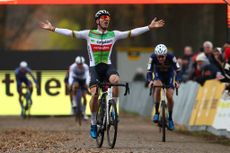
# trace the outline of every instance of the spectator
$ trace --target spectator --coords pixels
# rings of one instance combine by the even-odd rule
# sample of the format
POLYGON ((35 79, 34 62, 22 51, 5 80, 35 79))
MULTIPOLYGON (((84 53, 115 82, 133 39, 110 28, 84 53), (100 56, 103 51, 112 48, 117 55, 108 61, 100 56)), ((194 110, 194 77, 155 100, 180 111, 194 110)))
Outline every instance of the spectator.
POLYGON ((191 79, 193 71, 193 62, 192 58, 193 54, 192 47, 188 46, 185 46, 184 49, 184 55, 181 60, 181 73, 182 81, 185 82, 191 79))
POLYGON ((145 74, 143 68, 139 67, 136 69, 136 72, 133 78, 133 81, 138 81, 145 82, 146 81, 145 76, 145 74))
POLYGON ((196 80, 199 84, 203 85, 207 79, 208 80, 218 78, 219 80, 219 75, 220 75, 217 68, 212 64, 211 64, 209 60, 205 54, 206 53, 201 53, 197 56, 196 60, 197 64, 197 69, 201 71, 200 75, 195 78, 195 82, 196 80))
POLYGON ((230 42, 226 42, 223 47, 224 53, 225 51, 224 62, 224 66, 223 66, 225 78, 226 78, 225 82, 228 81, 226 82, 230 82, 229 79, 230 81, 230 42))

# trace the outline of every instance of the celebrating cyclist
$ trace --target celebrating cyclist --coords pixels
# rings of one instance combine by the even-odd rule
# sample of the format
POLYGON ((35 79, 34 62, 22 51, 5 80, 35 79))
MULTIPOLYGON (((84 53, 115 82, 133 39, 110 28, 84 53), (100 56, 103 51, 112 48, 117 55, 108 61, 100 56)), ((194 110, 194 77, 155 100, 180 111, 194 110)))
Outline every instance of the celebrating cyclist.
MULTIPOLYGON (((169 53, 168 52, 167 47, 163 44, 158 44, 155 48, 154 53, 150 56, 147 69, 147 79, 149 83, 149 88, 153 85, 158 86, 164 85, 168 87, 166 91, 167 101, 168 99, 168 103, 169 119, 168 117, 169 123, 168 128, 171 130, 175 129, 174 128, 174 123, 172 117, 173 110, 173 106, 174 102, 173 102, 174 82, 174 74, 176 71, 175 82, 176 88, 179 88, 181 79, 178 72, 180 71, 180 67, 175 56, 173 54, 169 53), (152 72, 153 74, 154 72, 154 80, 153 77, 152 72)), ((155 114, 153 117, 153 122, 158 123, 159 117, 159 111, 160 93, 160 88, 156 88, 154 91, 156 92, 153 94, 154 98, 155 106, 155 114)))
POLYGON ((26 74, 29 74, 32 78, 37 88, 37 81, 32 73, 31 69, 28 66, 27 62, 23 61, 19 63, 21 64, 20 65, 17 69, 16 67, 15 73, 17 85, 17 91, 19 94, 19 100, 22 112, 20 113, 23 114, 24 108, 23 110, 23 106, 22 95, 23 97, 22 88, 22 83, 24 83, 29 90, 32 96, 33 89, 32 82, 27 78, 26 74))
POLYGON ((74 111, 76 107, 76 93, 78 88, 82 89, 81 90, 81 93, 83 98, 83 102, 82 109, 81 107, 84 117, 84 119, 87 119, 86 113, 85 113, 87 101, 86 96, 86 94, 88 90, 89 80, 90 82, 89 68, 87 64, 85 64, 85 60, 84 57, 80 56, 77 56, 75 60, 75 63, 72 64, 69 69, 69 74, 68 83, 69 85, 72 102, 72 106, 74 111))
MULTIPOLYGON (((134 37, 142 34, 153 29, 159 28, 164 26, 164 20, 157 20, 155 17, 152 21, 148 26, 141 27, 126 31, 118 31, 116 30, 112 31, 108 30, 109 25, 111 18, 111 16, 109 12, 105 10, 99 10, 95 15, 95 22, 97 26, 97 29, 90 30, 74 31, 66 29, 57 28, 52 25, 49 21, 44 22, 46 23, 41 23, 41 28, 55 32, 64 35, 73 37, 87 40, 87 44, 88 52, 90 63, 90 75, 91 73, 90 90, 92 95, 91 100, 91 114, 92 112, 91 121, 91 128, 90 133, 92 138, 97 138, 96 114, 98 107, 98 101, 97 86, 97 80, 102 81, 108 81, 111 83, 119 83, 119 74, 112 65, 111 60, 111 55, 113 46, 116 41, 120 39, 124 39, 130 37, 134 37)), ((114 86, 113 91, 114 102, 118 101, 117 100, 118 94, 118 88, 114 86)))

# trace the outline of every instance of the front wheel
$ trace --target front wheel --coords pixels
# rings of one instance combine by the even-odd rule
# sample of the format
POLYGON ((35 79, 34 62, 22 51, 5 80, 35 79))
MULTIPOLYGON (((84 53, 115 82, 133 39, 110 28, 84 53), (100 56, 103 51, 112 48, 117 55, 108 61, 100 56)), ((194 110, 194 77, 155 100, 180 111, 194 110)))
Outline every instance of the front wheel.
POLYGON ((103 144, 104 138, 104 131, 105 131, 103 123, 104 122, 103 120, 104 118, 105 108, 103 108, 102 101, 100 98, 99 103, 99 108, 96 115, 97 127, 97 139, 96 137, 97 147, 100 148, 101 148, 103 144))
POLYGON ((162 142, 165 142, 166 140, 166 124, 167 126, 166 119, 166 114, 165 116, 166 112, 166 105, 165 101, 162 101, 162 117, 161 121, 162 127, 162 142))
POLYGON ((116 141, 117 137, 118 121, 118 117, 116 104, 114 100, 113 99, 109 101, 109 111, 108 109, 109 113, 109 124, 107 124, 107 136, 108 144, 111 149, 114 148, 116 141))

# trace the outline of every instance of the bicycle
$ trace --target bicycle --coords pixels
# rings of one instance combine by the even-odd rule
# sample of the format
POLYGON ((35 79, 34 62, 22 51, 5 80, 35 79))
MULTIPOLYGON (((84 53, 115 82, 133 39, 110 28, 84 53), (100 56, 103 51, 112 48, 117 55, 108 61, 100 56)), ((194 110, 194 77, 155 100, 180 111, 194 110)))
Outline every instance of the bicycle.
MULTIPOLYGON (((107 131, 107 138, 108 144, 111 149, 114 148, 116 141, 117 137, 118 123, 118 116, 117 107, 115 102, 112 97, 112 87, 114 86, 118 86, 125 87, 125 91, 124 96, 126 96, 129 92, 129 87, 128 83, 122 84, 101 83, 100 83, 98 85, 101 90, 102 90, 102 94, 99 99, 99 108, 96 116, 97 126, 97 139, 96 137, 97 147, 100 148, 101 148, 103 144, 104 138, 104 132, 107 131)), ((97 89, 97 94, 98 92, 98 87, 97 89)))
MULTIPOLYGON (((168 115, 167 102, 166 93, 166 89, 170 87, 171 86, 166 85, 158 86, 152 85, 150 89, 150 96, 152 95, 152 91, 154 93, 155 88, 159 88, 163 89, 163 95, 160 104, 160 109, 159 120, 158 125, 160 133, 161 133, 162 130, 162 142, 165 142, 166 140, 166 127, 168 130, 168 115)), ((176 88, 176 95, 178 95, 178 88, 176 88)))
POLYGON ((28 118, 30 118, 30 112, 32 104, 31 92, 30 91, 28 87, 26 87, 26 93, 24 94, 22 94, 22 110, 21 115, 23 119, 28 118))

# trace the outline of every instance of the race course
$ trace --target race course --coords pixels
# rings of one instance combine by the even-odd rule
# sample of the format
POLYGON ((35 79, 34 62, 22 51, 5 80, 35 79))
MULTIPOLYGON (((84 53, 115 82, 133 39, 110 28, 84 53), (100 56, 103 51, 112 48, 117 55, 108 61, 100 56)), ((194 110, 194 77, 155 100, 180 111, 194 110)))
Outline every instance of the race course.
POLYGON ((117 142, 114 149, 109 149, 107 145, 107 140, 105 140, 102 148, 96 148, 96 141, 90 138, 89 133, 89 121, 83 123, 82 127, 78 126, 73 117, 54 117, 32 118, 24 120, 19 117, 0 117, 0 152, 13 153, 19 152, 22 153, 29 152, 33 153, 38 152, 48 152, 55 153, 59 152, 68 153, 80 152, 84 153, 88 152, 92 153, 117 152, 124 152, 128 153, 141 152, 166 153, 230 153, 230 146, 218 144, 212 140, 208 140, 200 137, 196 137, 178 133, 179 132, 173 132, 167 131, 166 143, 161 142, 161 136, 157 127, 152 125, 151 121, 134 115, 122 115, 120 118, 117 142))

